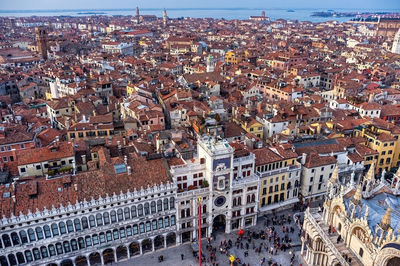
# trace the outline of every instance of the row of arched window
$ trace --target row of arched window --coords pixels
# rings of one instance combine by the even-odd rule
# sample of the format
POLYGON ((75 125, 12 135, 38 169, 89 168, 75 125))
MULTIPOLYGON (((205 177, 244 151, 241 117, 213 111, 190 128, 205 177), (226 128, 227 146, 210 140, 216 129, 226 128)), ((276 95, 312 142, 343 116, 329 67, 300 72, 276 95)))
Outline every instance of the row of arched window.
POLYGON ((168 199, 153 201, 149 203, 134 205, 130 207, 120 208, 116 211, 112 210, 111 212, 98 213, 95 215, 91 215, 88 217, 76 218, 73 220, 62 221, 58 223, 53 223, 50 225, 45 225, 42 227, 30 228, 26 231, 22 230, 18 232, 12 232, 11 236, 7 234, 3 234, 0 243, 0 248, 5 248, 36 241, 69 233, 78 232, 86 229, 110 224, 137 217, 146 216, 150 214, 154 214, 163 211, 175 209, 175 199, 172 197, 168 199))
MULTIPOLYGON (((16 255, 12 254, 7 255, 11 266, 12 265, 27 263, 63 254, 93 246, 137 235, 164 228, 167 228, 176 224, 175 214, 170 217, 168 216, 163 218, 155 219, 151 221, 144 222, 131 226, 121 227, 120 229, 108 230, 108 231, 82 237, 68 241, 60 242, 56 243, 55 245, 51 244, 47 246, 38 247, 31 250, 27 250, 23 253, 19 251, 16 255)), ((0 265, 9 265, 6 257, 2 256, 0 259, 0 265)))

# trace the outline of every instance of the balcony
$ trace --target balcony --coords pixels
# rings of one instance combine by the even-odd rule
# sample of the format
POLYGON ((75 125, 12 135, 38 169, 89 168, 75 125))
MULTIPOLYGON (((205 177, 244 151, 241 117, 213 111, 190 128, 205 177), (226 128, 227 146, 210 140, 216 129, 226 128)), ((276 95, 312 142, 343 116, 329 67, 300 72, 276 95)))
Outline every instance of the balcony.
POLYGON ((178 191, 177 195, 178 197, 182 197, 191 196, 200 195, 204 193, 208 193, 209 191, 209 187, 204 187, 206 188, 201 188, 190 190, 180 192, 178 191))
POLYGON ((291 171, 289 172, 295 171, 301 169, 301 165, 299 164, 297 165, 289 165, 289 166, 274 170, 267 171, 263 172, 256 172, 257 175, 261 178, 267 177, 283 173, 287 172, 291 171))
POLYGON ((259 178, 258 175, 252 175, 252 176, 241 178, 239 178, 233 179, 232 186, 238 186, 248 183, 254 182, 258 182, 259 178))

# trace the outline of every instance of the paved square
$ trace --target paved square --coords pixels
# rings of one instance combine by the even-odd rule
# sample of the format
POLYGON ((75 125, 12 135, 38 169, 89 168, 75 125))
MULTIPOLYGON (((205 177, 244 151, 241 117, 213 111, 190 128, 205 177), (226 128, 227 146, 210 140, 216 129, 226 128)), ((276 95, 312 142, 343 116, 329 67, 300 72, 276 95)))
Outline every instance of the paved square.
MULTIPOLYGON (((206 250, 207 240, 202 240, 202 249, 206 259, 202 265, 230 265, 228 258, 230 254, 234 254, 234 256, 240 258, 242 264, 235 264, 240 265, 267 265, 269 260, 278 265, 286 266, 293 265, 298 265, 302 263, 298 256, 300 251, 301 243, 299 236, 299 229, 293 219, 293 212, 285 211, 275 214, 279 218, 282 215, 287 218, 289 214, 291 218, 291 222, 284 225, 294 229, 293 233, 287 233, 290 239, 293 247, 285 251, 279 250, 277 254, 272 255, 263 247, 259 253, 254 250, 253 246, 257 248, 262 244, 266 244, 269 250, 273 243, 273 237, 270 243, 266 234, 265 240, 252 238, 249 246, 247 258, 244 255, 247 241, 245 238, 240 242, 244 244, 242 249, 239 243, 239 249, 235 244, 238 236, 237 231, 231 234, 217 233, 216 240, 211 241, 212 247, 217 249, 216 256, 216 261, 214 264, 210 262, 210 252, 206 250), (227 255, 220 252, 219 247, 223 240, 232 240, 232 248, 230 248, 227 255), (293 264, 290 263, 291 252, 295 252, 295 258, 293 264), (261 262, 264 257, 266 262, 263 264, 261 262)), ((116 263, 121 266, 136 265, 154 265, 178 266, 176 265, 193 266, 198 265, 198 261, 193 255, 192 248, 190 242, 183 245, 154 252, 150 253, 124 261, 116 263), (157 258, 162 255, 164 257, 164 261, 160 263, 157 258), (184 260, 181 259, 181 254, 184 254, 184 260)), ((272 220, 273 215, 271 214, 266 217, 259 217, 257 225, 244 231, 246 236, 248 231, 259 233, 266 228, 264 225, 268 219, 272 220)), ((274 226, 278 236, 282 239, 285 235, 282 231, 283 225, 274 225, 270 222, 270 227, 274 226)))

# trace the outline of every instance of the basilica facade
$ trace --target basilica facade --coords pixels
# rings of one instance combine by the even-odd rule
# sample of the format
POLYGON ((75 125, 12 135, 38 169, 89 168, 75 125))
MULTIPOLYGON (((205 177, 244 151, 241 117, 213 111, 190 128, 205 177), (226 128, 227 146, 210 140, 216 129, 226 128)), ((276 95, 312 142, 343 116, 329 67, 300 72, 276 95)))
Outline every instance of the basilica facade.
POLYGON ((339 181, 338 172, 336 168, 328 184, 328 193, 323 206, 323 210, 308 208, 305 213, 303 228, 301 255, 307 265, 358 265, 373 266, 400 265, 400 215, 398 211, 400 206, 400 170, 395 174, 390 183, 383 176, 376 180, 374 172, 374 164, 365 176, 356 182, 353 175, 347 185, 339 181))

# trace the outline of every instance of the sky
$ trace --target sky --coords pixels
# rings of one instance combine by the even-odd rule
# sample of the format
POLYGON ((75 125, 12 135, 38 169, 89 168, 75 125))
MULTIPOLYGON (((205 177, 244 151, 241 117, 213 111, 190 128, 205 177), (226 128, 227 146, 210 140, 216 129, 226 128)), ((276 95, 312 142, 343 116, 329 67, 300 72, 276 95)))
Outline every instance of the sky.
POLYGON ((202 0, 198 1, 184 0, 0 0, 0 10, 30 10, 53 9, 104 9, 127 8, 135 8, 137 5, 140 8, 226 8, 291 8, 324 8, 331 9, 336 8, 385 9, 400 9, 400 0, 239 0, 202 0))

